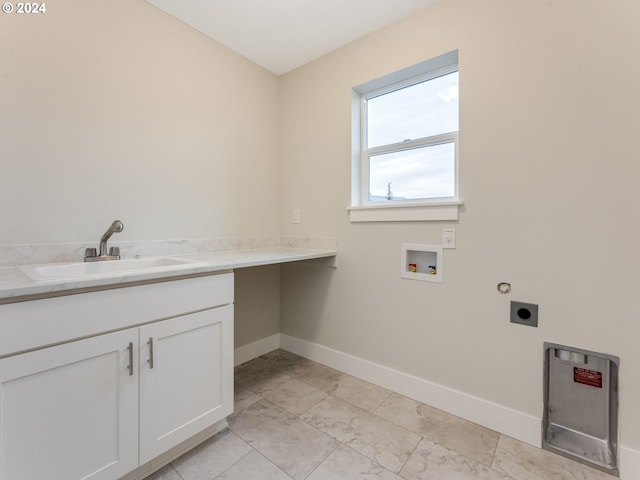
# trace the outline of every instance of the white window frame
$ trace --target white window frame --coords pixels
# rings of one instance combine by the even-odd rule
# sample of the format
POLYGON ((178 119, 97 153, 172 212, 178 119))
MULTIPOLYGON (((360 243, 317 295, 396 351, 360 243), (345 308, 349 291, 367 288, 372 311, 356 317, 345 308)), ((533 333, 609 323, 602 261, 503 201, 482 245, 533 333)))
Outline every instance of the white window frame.
POLYGON ((410 141, 370 148, 367 147, 366 116, 366 104, 368 99, 426 81, 458 70, 458 54, 456 50, 374 80, 353 88, 352 93, 352 203, 349 209, 351 222, 382 221, 437 221, 458 220, 458 209, 462 204, 459 188, 459 179, 458 156, 459 148, 458 131, 410 141), (436 145, 445 143, 454 143, 455 155, 455 194, 451 197, 403 200, 391 200, 382 202, 369 200, 369 157, 373 154, 382 154, 436 145))

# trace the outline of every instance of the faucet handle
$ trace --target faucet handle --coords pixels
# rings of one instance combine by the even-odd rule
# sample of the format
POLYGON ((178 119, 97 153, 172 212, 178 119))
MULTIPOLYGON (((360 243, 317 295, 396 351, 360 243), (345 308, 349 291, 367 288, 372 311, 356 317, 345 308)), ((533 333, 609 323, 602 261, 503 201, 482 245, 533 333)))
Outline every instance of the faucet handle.
POLYGON ((87 258, 96 257, 97 255, 97 249, 95 248, 90 247, 85 249, 85 256, 84 254, 85 259, 87 258))
POLYGON ((109 256, 119 257, 117 258, 120 259, 120 251, 119 247, 115 246, 111 246, 109 250, 109 256))

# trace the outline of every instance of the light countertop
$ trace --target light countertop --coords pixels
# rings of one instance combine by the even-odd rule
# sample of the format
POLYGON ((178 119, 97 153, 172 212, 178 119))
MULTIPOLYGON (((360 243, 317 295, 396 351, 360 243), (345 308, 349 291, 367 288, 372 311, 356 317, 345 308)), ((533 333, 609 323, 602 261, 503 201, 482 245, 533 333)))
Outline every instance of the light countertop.
POLYGON ((245 250, 205 252, 185 255, 175 255, 175 257, 186 258, 194 262, 178 270, 166 271, 159 270, 131 272, 55 278, 42 281, 35 281, 30 278, 17 266, 0 267, 0 303, 8 303, 36 298, 69 294, 75 291, 96 290, 102 288, 112 288, 138 282, 148 282, 188 275, 209 274, 243 268, 325 258, 329 259, 336 256, 336 251, 293 248, 275 247, 245 250))

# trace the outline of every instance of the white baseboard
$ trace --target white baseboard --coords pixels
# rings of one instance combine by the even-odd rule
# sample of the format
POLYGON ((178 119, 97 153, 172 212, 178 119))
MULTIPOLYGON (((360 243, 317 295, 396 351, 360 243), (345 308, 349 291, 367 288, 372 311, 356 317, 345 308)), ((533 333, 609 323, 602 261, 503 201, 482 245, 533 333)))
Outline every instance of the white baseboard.
MULTIPOLYGON (((298 355, 323 364, 405 396, 481 425, 539 448, 541 447, 541 419, 509 408, 414 376, 320 345, 283 334, 276 334, 236 349, 235 354, 235 365, 243 363, 278 348, 282 348, 298 355)), ((620 445, 620 480, 633 480, 640 479, 640 452, 620 445)))
POLYGON ((640 479, 640 451, 631 449, 620 445, 619 451, 620 475, 621 480, 631 480, 640 479))
POLYGON ((339 351, 293 337, 280 334, 280 345, 283 349, 326 365, 400 394, 455 415, 540 448, 541 444, 541 419, 425 380, 339 351))
POLYGON ((237 348, 234 351, 234 366, 236 366, 258 357, 280 347, 280 334, 275 334, 270 336, 237 348))

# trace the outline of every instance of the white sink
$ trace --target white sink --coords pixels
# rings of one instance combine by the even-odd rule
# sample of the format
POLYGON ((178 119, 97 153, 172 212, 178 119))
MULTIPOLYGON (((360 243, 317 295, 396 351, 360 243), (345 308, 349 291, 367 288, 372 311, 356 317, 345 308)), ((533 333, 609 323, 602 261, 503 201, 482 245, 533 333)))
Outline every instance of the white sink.
POLYGON ((129 259, 108 261, 65 263, 56 263, 33 265, 23 265, 18 267, 26 276, 35 281, 43 281, 84 278, 99 278, 158 272, 172 272, 206 266, 207 262, 184 258, 170 257, 146 257, 129 259))

